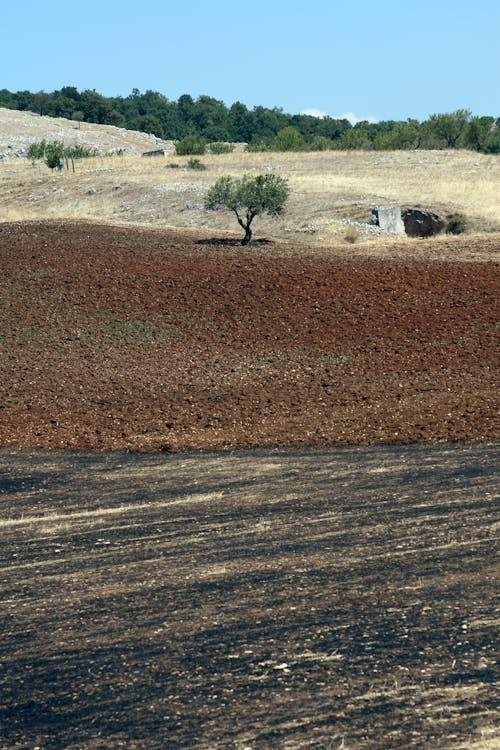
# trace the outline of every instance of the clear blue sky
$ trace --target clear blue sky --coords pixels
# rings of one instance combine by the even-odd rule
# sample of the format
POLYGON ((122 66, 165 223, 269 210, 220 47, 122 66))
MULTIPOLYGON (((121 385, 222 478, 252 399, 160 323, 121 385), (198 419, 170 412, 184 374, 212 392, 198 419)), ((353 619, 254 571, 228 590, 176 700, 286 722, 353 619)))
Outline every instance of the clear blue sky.
POLYGON ((203 93, 224 101, 227 106, 238 100, 249 106, 280 107, 290 114, 312 109, 336 117, 351 113, 358 119, 425 119, 431 114, 470 108, 475 115, 500 115, 500 0, 422 0, 418 2, 359 0, 321 0, 304 3, 255 0, 240 2, 191 0, 135 2, 131 0, 88 0, 81 2, 62 0, 20 0, 2 6, 2 37, 0 45, 0 88, 11 90, 52 91, 66 85, 95 90, 107 96, 126 96, 134 89, 159 91, 173 101, 186 92, 196 98, 203 93))

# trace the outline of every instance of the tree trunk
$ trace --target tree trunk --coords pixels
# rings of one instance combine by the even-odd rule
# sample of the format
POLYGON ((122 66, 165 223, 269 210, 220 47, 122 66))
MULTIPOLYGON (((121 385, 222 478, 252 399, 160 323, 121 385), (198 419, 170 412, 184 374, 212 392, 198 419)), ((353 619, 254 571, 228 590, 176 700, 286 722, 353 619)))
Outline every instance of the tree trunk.
POLYGON ((252 235, 252 230, 251 230, 249 225, 248 224, 245 228, 245 236, 241 241, 241 245, 246 245, 250 243, 252 235))
POLYGON ((252 235, 252 231, 250 227, 252 221, 255 215, 256 214, 252 211, 247 212, 246 219, 245 223, 236 209, 234 209, 238 222, 245 231, 245 235, 240 244, 242 245, 246 245, 250 243, 252 235))

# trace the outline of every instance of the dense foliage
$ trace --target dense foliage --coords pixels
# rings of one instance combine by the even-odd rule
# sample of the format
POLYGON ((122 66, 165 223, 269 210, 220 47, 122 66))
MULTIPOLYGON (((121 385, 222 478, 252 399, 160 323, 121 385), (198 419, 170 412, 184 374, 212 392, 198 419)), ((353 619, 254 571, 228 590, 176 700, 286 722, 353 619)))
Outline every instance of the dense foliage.
POLYGON ((257 106, 250 110, 239 101, 228 107, 220 100, 204 95, 194 99, 188 94, 181 95, 177 101, 171 101, 161 93, 149 90, 144 93, 135 88, 128 97, 106 97, 93 90, 78 91, 75 87, 67 86, 51 93, 0 90, 0 107, 36 112, 40 114, 102 124, 108 124, 150 133, 162 138, 181 141, 190 135, 200 142, 247 142, 251 150, 281 150, 374 149, 381 150, 427 148, 465 148, 488 153, 500 153, 500 118, 472 116, 469 110, 460 110, 444 114, 432 114, 424 123, 411 118, 405 121, 358 122, 353 127, 348 120, 328 117, 320 118, 305 114, 286 114, 282 109, 257 106))

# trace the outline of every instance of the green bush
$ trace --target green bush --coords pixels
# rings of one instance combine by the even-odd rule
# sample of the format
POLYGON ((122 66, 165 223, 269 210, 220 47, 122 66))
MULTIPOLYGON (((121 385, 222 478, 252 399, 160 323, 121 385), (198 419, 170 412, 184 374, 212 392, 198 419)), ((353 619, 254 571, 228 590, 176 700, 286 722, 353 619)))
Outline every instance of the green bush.
POLYGON ((343 133, 336 143, 336 147, 342 150, 370 150, 373 146, 370 140, 369 134, 366 129, 353 127, 343 133))
POLYGON ((176 155, 202 155, 206 153, 206 141, 203 139, 195 135, 187 135, 176 143, 176 155))
POLYGON ((318 135, 313 138, 313 139, 309 147, 310 151, 324 151, 329 150, 333 148, 333 141, 329 138, 324 136, 318 135))
POLYGON ((67 158, 77 159, 84 158, 89 158, 98 156, 98 150, 95 148, 91 148, 80 144, 64 148, 64 157, 67 158))
POLYGON ((305 145, 304 139, 300 132, 294 126, 287 126, 279 131, 275 136, 273 144, 275 149, 279 151, 299 151, 304 149, 305 145))
POLYGON ((43 139, 42 141, 33 143, 29 146, 27 154, 28 158, 33 162, 38 159, 43 159, 45 154, 45 150, 47 146, 47 142, 43 139))
POLYGON ((446 231, 447 233, 457 235, 466 232, 468 223, 465 215, 461 213, 458 212, 447 215, 446 231))
POLYGON ((76 159, 94 157, 98 155, 97 149, 88 147, 80 144, 66 147, 63 143, 58 141, 48 142, 44 139, 41 141, 30 144, 27 155, 29 159, 33 162, 38 159, 43 159, 47 165, 52 169, 57 168, 62 168, 63 159, 76 159))
POLYGON ((234 150, 234 144, 223 142, 214 142, 209 144, 209 149, 212 154, 223 154, 232 153, 234 150))
POLYGON ((256 139, 258 140, 253 140, 249 143, 247 147, 247 151, 253 153, 263 152, 267 152, 271 150, 269 144, 265 140, 261 139, 256 139))
POLYGON ((62 170, 63 166, 63 159, 65 155, 65 149, 62 142, 54 141, 54 142, 46 144, 44 156, 44 162, 51 170, 56 169, 62 170))

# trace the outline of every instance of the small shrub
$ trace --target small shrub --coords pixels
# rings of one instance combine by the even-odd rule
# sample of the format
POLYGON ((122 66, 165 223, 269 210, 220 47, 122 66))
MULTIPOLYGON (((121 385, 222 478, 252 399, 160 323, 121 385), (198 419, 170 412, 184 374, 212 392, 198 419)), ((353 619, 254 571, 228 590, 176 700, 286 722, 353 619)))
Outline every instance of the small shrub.
POLYGON ((467 219, 465 215, 458 212, 447 215, 447 219, 446 230, 447 233, 456 235, 464 233, 467 229, 467 219))
POLYGON ((176 143, 176 155, 203 155, 206 151, 206 141, 195 135, 187 135, 176 143))
POLYGON ((359 230, 352 226, 349 226, 344 236, 345 241, 349 242, 350 244, 354 244, 358 241, 360 237, 360 233, 359 230))
POLYGON ((262 140, 256 140, 249 143, 246 150, 251 153, 266 152, 271 151, 270 145, 266 141, 262 140))
POLYGON ((205 170, 207 169, 206 165, 202 163, 199 159, 195 159, 191 158, 187 163, 187 168, 191 169, 200 170, 205 170))
POLYGON ((279 151, 299 151, 305 149, 305 142, 303 137, 299 131, 293 126, 287 126, 279 131, 274 138, 273 144, 275 149, 279 151))
POLYGON ((181 166, 177 163, 174 162, 167 164, 167 168, 178 168, 181 166))
POLYGON ((65 150, 62 142, 54 141, 54 142, 46 144, 44 155, 45 164, 52 170, 56 169, 61 170, 63 169, 63 164, 62 160, 65 155, 65 150))
POLYGON ((314 151, 322 151, 331 150, 333 147, 333 143, 331 139, 320 135, 316 135, 313 139, 309 146, 309 150, 314 151))
POLYGON ((81 145, 66 146, 60 141, 47 142, 45 139, 41 141, 30 144, 27 154, 29 159, 33 162, 38 159, 43 159, 49 168, 53 169, 57 168, 61 169, 63 159, 76 159, 94 157, 98 155, 97 149, 81 145))
POLYGON ((223 154, 232 153, 234 150, 234 144, 230 143, 222 142, 214 142, 209 144, 210 153, 215 154, 223 154))
POLYGON ((33 162, 38 159, 43 159, 45 154, 47 143, 44 138, 44 140, 30 144, 27 154, 28 158, 33 162))
POLYGON ((65 158, 71 158, 75 159, 84 158, 89 158, 98 156, 98 150, 81 144, 76 145, 65 148, 64 153, 65 158))

